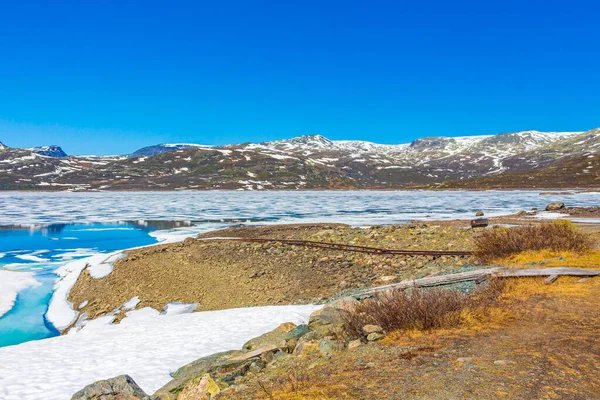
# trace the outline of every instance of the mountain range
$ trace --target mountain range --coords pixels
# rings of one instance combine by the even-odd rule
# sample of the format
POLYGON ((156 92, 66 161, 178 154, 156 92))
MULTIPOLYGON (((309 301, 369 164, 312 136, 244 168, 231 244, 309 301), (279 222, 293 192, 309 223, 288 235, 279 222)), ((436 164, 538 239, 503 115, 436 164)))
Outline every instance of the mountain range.
POLYGON ((260 143, 249 143, 214 146, 190 144, 159 144, 140 149, 129 155, 117 156, 68 156, 58 145, 33 148, 11 148, 0 143, 0 190, 171 190, 234 189, 249 190, 445 188, 555 188, 600 186, 600 176, 596 169, 600 163, 600 128, 585 132, 548 132, 528 131, 482 136, 448 137, 440 136, 422 138, 406 144, 390 145, 362 141, 330 140, 320 135, 311 135, 260 143))

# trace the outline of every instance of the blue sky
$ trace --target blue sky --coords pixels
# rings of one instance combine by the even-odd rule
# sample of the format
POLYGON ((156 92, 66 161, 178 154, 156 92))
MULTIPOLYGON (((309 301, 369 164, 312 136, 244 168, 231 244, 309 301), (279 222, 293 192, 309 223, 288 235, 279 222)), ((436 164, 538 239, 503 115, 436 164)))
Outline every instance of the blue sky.
POLYGON ((529 129, 546 130, 585 130, 600 126, 600 31, 597 26, 600 7, 593 2, 507 1, 402 2, 398 1, 225 1, 164 2, 105 1, 5 2, 0 11, 0 142, 16 147, 59 143, 70 154, 125 154, 145 145, 157 143, 190 142, 212 144, 268 140, 318 133, 333 139, 358 139, 400 144, 421 136, 486 134, 529 129))

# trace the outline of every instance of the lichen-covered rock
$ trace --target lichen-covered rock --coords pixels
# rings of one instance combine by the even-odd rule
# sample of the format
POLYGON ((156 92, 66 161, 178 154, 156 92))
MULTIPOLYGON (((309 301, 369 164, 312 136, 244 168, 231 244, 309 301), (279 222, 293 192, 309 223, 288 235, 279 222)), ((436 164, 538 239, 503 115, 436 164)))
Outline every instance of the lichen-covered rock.
POLYGON ((289 331, 293 330, 297 326, 294 324, 289 322, 282 324, 274 330, 252 339, 247 342, 243 345, 243 349, 252 351, 253 350, 264 347, 270 345, 274 345, 285 349, 285 341, 289 331))
POLYGON ((309 324, 310 329, 318 332, 324 336, 329 336, 338 334, 343 331, 345 324, 345 319, 344 317, 347 312, 345 309, 332 307, 325 307, 317 313, 311 314, 309 324))
POLYGON ((377 332, 372 332, 374 333, 370 333, 367 337, 367 340, 371 342, 383 339, 386 336, 382 334, 377 332))
POLYGON ((70 400, 137 400, 142 399, 146 400, 150 398, 146 394, 129 375, 122 375, 111 379, 98 381, 87 386, 72 396, 70 400))
POLYGON ((319 352, 324 355, 328 355, 345 350, 345 344, 346 343, 337 341, 324 339, 320 342, 319 347, 319 352))
POLYGON ((312 341, 309 341, 305 342, 299 342, 294 350, 294 355, 299 356, 306 356, 315 353, 319 351, 319 343, 317 342, 312 341))
POLYGON ((236 356, 241 356, 247 352, 241 351, 228 351, 215 354, 202 358, 184 366, 175 372, 173 379, 155 393, 152 398, 158 400, 173 400, 177 394, 183 390, 187 384, 195 379, 199 379, 206 374, 209 374, 215 382, 223 381, 229 384, 233 382, 236 377, 245 375, 253 361, 252 359, 235 359, 236 356))
POLYGON ((200 378, 188 383, 178 395, 176 400, 211 400, 215 396, 221 392, 219 385, 211 378, 210 374, 205 374, 200 378))
POLYGON ((289 353, 293 352, 299 340, 300 339, 305 336, 311 332, 311 330, 308 325, 302 324, 293 329, 287 333, 287 335, 285 339, 286 349, 289 353))

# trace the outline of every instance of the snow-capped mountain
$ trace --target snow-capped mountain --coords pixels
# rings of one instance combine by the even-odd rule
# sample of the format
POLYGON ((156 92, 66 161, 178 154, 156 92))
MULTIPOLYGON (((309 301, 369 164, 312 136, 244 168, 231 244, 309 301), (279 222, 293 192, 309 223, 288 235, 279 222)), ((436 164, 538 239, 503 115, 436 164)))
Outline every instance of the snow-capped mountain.
POLYGON ((465 181, 473 178, 502 176, 506 173, 519 173, 565 161, 588 156, 600 148, 600 129, 587 132, 549 132, 527 131, 494 135, 457 137, 436 136, 417 139, 411 143, 399 144, 380 144, 364 141, 332 140, 320 135, 311 135, 260 143, 250 143, 215 146, 184 144, 162 144, 143 148, 126 157, 99 157, 49 156, 30 149, 4 149, 0 154, 0 188, 105 190, 252 189, 284 189, 395 188, 436 185, 451 181, 465 181))
POLYGON ((159 144, 157 145, 149 146, 139 149, 128 156, 131 158, 135 158, 145 156, 145 157, 152 156, 160 154, 171 151, 186 149, 194 147, 211 147, 209 146, 200 145, 194 144, 159 144))
POLYGON ((49 157, 60 158, 66 157, 68 156, 63 150, 60 146, 55 145, 51 145, 49 146, 45 146, 33 148, 29 149, 33 152, 37 154, 49 157))

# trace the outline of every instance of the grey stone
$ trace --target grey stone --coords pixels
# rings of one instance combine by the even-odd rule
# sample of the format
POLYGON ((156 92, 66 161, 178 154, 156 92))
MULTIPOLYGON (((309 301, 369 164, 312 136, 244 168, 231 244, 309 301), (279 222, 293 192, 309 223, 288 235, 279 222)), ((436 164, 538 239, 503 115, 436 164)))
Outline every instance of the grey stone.
POLYGON ((345 348, 345 343, 331 340, 325 340, 325 339, 320 342, 319 347, 319 351, 321 354, 328 355, 338 352, 343 351, 345 348))
POLYGON ((131 377, 127 375, 122 375, 111 379, 99 381, 89 385, 72 396, 70 400, 136 400, 141 399, 145 400, 149 399, 145 392, 141 389, 131 377))

